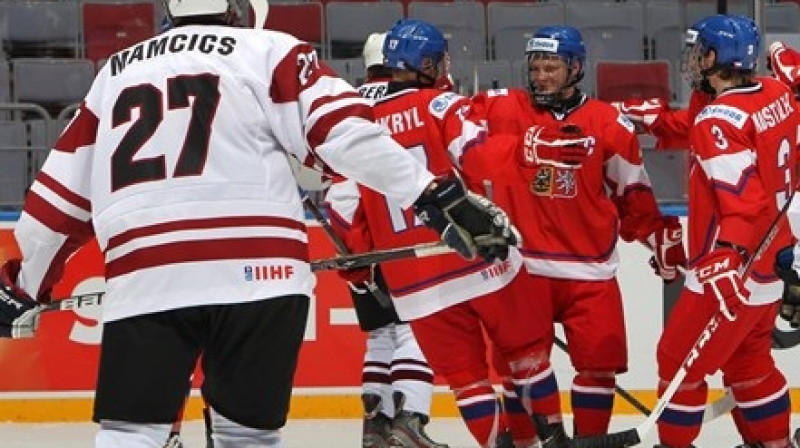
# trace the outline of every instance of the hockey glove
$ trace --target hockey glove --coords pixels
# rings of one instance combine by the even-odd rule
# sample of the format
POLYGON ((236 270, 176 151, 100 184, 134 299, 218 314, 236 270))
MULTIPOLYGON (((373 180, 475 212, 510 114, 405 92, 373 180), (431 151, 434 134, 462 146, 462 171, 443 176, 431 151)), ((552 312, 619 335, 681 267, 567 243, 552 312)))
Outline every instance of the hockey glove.
POLYGON ((663 111, 668 111, 668 106, 665 100, 658 98, 645 99, 639 98, 630 98, 624 101, 611 103, 618 111, 636 125, 638 130, 649 133, 653 125, 658 119, 663 111))
POLYGON ((746 288, 739 272, 743 259, 742 252, 730 245, 723 246, 718 243, 717 248, 700 258, 695 266, 695 270, 698 280, 703 286, 705 296, 717 300, 721 311, 726 318, 731 321, 736 319, 735 311, 749 300, 750 293, 746 288))
POLYGON ((16 282, 20 269, 20 260, 14 259, 7 261, 0 269, 0 337, 21 338, 32 337, 38 325, 40 311, 39 304, 35 301, 24 291, 16 286, 16 282))
POLYGON ((649 235, 646 240, 647 245, 653 250, 653 255, 650 259, 650 265, 655 271, 666 283, 670 283, 680 275, 677 267, 686 265, 687 260, 682 241, 683 232, 681 224, 677 216, 663 216, 662 226, 658 228, 649 235))
POLYGON ((772 43, 769 48, 768 55, 768 67, 776 78, 791 88, 796 91, 800 86, 800 53, 792 49, 787 47, 782 42, 778 41, 772 43))
POLYGON ((551 165, 562 168, 579 168, 586 157, 591 154, 594 146, 592 137, 586 136, 579 126, 569 124, 564 124, 557 127, 532 126, 527 131, 524 138, 523 155, 526 164, 551 165))
POLYGON ((456 178, 439 179, 426 189, 413 206, 415 212, 426 226, 436 231, 444 242, 466 259, 471 260, 479 255, 488 261, 492 261, 496 258, 505 259, 509 245, 518 245, 521 241, 519 234, 510 222, 506 214, 487 199, 474 195, 468 195, 462 183, 456 178))
POLYGON ((782 249, 777 253, 774 268, 776 274, 784 283, 784 287, 780 312, 780 317, 789 322, 792 328, 796 328, 800 327, 800 278, 797 273, 793 268, 794 255, 793 254, 794 246, 790 246, 782 249))

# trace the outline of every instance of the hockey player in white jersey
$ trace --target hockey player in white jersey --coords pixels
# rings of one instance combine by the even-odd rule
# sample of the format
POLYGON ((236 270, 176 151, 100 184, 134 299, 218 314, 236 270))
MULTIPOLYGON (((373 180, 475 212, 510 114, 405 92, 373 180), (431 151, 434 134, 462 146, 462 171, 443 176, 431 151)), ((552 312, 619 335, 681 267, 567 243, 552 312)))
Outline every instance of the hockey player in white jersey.
MULTIPOLYGON (((294 373, 315 279, 311 273, 304 210, 285 153, 344 175, 385 194, 406 207, 415 206, 426 213, 423 220, 464 257, 472 257, 508 246, 494 238, 487 249, 477 236, 510 234, 499 209, 467 200, 462 184, 450 179, 436 178, 374 123, 371 105, 321 61, 311 46, 284 33, 233 26, 240 14, 233 0, 167 0, 172 29, 113 54, 99 72, 77 114, 59 138, 32 186, 14 233, 23 258, 8 260, 0 270, 0 336, 19 338, 34 335, 42 302, 47 302, 69 256, 94 236, 105 256, 106 294, 104 300, 103 331, 93 419, 100 424, 94 443, 97 448, 161 448, 182 407, 191 374, 200 355, 204 379, 200 393, 211 408, 214 447, 280 447, 280 428, 285 424, 294 373)), ((255 4, 257 28, 264 22, 266 3, 255 4)))

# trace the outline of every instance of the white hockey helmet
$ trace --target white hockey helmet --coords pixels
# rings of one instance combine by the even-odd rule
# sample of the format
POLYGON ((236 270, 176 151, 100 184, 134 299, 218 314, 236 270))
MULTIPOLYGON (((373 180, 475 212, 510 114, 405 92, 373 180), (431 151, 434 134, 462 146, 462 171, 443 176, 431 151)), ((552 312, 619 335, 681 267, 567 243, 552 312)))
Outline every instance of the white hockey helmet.
POLYGON ((229 9, 238 7, 233 1, 225 0, 166 0, 167 6, 170 16, 175 18, 192 16, 213 15, 225 14, 229 9))
POLYGON ((386 32, 382 33, 373 33, 368 36, 363 49, 363 55, 364 63, 366 68, 377 65, 384 65, 383 47, 387 34, 386 32))
POLYGON ((248 4, 252 7, 254 14, 254 28, 262 28, 266 19, 268 11, 268 0, 245 0, 241 2, 236 0, 165 0, 166 6, 171 18, 176 18, 192 16, 219 15, 232 11, 237 17, 243 17, 242 10, 246 8, 248 4))

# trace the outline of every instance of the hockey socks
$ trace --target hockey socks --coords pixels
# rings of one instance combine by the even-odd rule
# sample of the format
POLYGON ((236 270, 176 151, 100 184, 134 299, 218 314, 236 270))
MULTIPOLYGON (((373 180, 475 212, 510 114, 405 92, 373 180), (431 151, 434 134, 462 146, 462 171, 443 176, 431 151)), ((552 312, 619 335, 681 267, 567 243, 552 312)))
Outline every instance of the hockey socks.
POLYGON ((574 434, 583 436, 607 434, 613 408, 615 379, 613 372, 604 372, 602 373, 580 373, 574 377, 571 389, 571 403, 574 416, 574 434))
POLYGON ((750 434, 755 440, 746 442, 760 442, 768 446, 776 442, 780 446, 780 441, 788 441, 790 430, 791 407, 787 384, 785 378, 776 368, 769 375, 759 380, 732 384, 731 389, 741 412, 743 423, 749 430, 750 434))

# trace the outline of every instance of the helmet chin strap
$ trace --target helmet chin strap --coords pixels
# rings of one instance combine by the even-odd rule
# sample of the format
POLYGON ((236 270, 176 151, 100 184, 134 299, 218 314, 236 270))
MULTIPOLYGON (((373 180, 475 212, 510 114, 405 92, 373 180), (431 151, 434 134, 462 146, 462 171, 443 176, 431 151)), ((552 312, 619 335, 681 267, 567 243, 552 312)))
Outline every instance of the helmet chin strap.
POLYGON ((579 72, 576 76, 570 76, 573 80, 568 80, 563 86, 553 93, 537 93, 535 83, 529 80, 529 87, 531 98, 536 105, 553 109, 559 109, 563 106, 566 99, 565 94, 566 89, 574 87, 582 80, 584 76, 583 72, 579 72))

